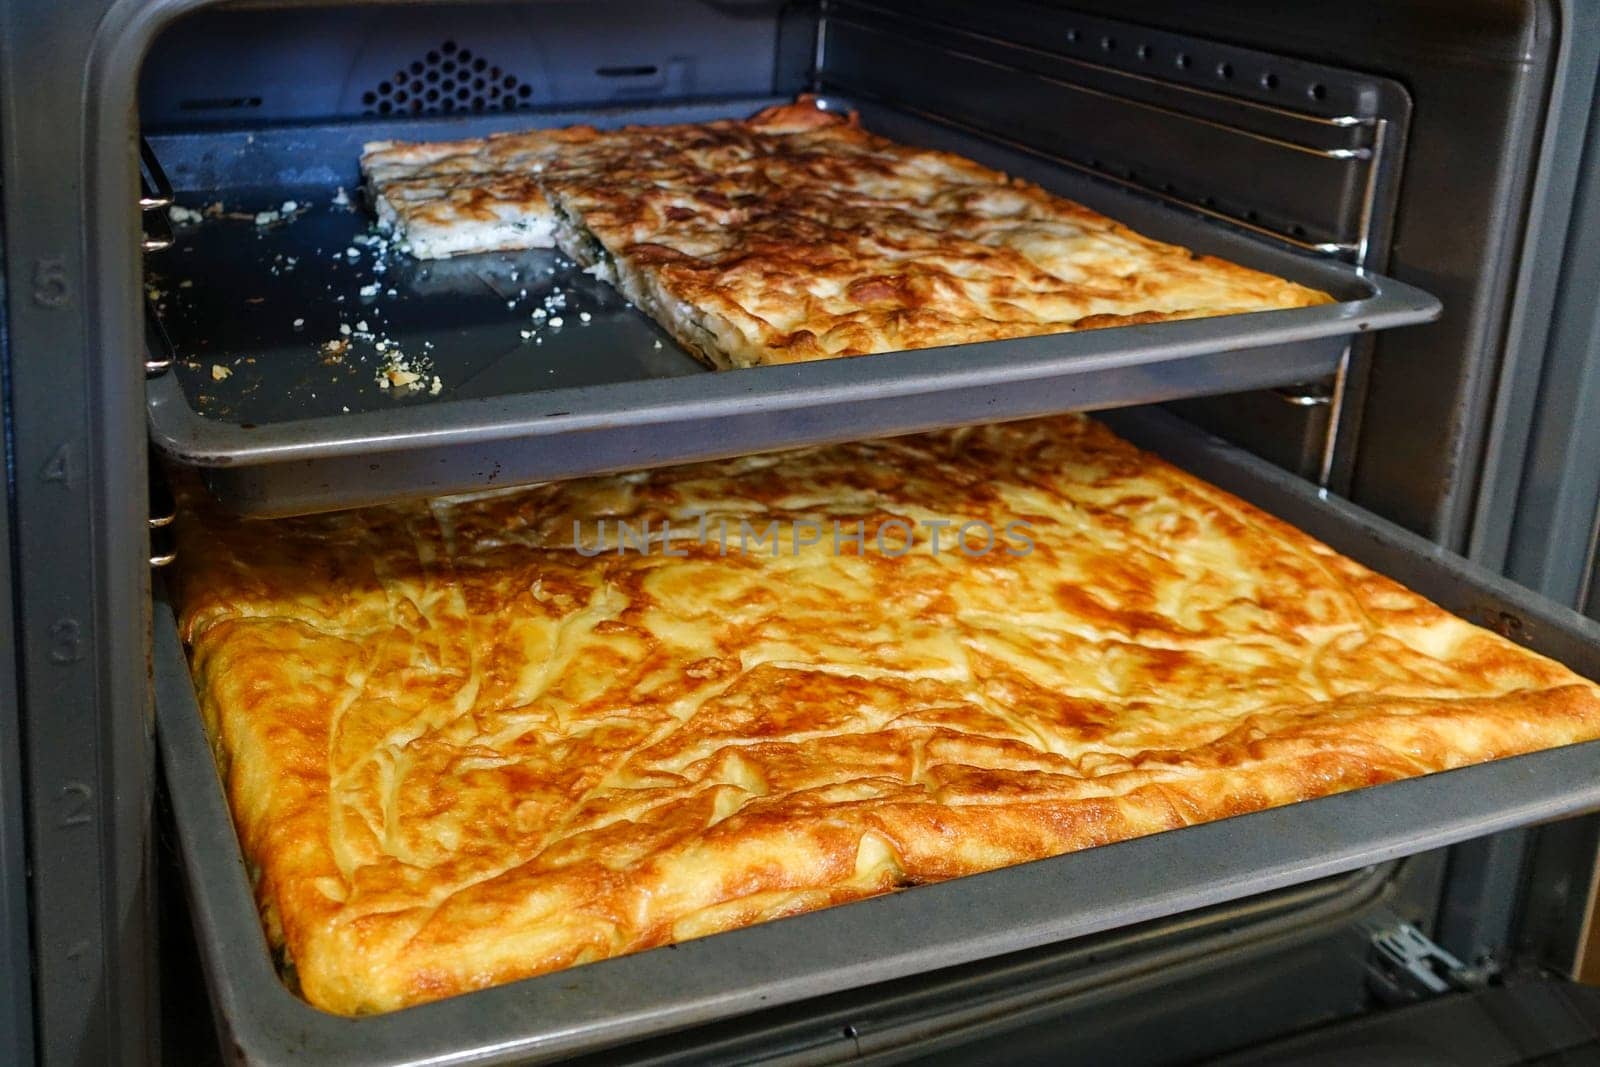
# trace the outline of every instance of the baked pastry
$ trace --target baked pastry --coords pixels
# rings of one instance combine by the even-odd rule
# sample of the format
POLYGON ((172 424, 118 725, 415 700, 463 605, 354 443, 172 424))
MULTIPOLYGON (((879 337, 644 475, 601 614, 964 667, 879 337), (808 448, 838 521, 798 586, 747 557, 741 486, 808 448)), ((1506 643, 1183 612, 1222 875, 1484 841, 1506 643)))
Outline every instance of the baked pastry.
POLYGON ((717 368, 745 367, 1327 303, 1332 297, 1289 281, 1145 237, 1085 207, 956 155, 902 145, 861 130, 853 116, 821 109, 806 97, 744 120, 600 131, 585 127, 533 131, 444 144, 367 144, 362 163, 381 224, 397 231, 415 256, 432 257, 472 251, 556 246, 652 316, 688 350, 717 368))
POLYGON ((563 148, 594 144, 602 135, 592 127, 578 126, 444 142, 375 141, 364 144, 361 168, 380 226, 402 237, 411 256, 432 260, 467 253, 554 247, 555 216, 537 178, 558 157, 563 148))
POLYGON ((224 518, 190 491, 179 524, 178 606, 198 693, 269 933, 312 1003, 334 1012, 377 1012, 906 887, 1351 789, 1600 736, 1600 689, 1558 664, 1455 617, 1277 520, 1074 415, 561 483, 508 492, 268 522, 224 518))

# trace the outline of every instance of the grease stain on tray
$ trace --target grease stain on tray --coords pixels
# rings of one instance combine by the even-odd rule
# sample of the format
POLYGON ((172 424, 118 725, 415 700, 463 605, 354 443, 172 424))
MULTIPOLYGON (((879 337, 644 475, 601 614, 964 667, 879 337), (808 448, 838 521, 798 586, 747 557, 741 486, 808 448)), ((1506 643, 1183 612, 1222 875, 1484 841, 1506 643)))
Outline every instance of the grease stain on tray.
POLYGON ((231 194, 226 200, 204 193, 186 195, 170 210, 180 247, 151 261, 146 291, 179 356, 174 369, 189 405, 204 417, 238 425, 261 425, 571 387, 704 372, 702 367, 674 345, 663 346, 660 331, 611 290, 553 251, 494 253, 433 262, 413 261, 340 189, 315 188, 231 194))

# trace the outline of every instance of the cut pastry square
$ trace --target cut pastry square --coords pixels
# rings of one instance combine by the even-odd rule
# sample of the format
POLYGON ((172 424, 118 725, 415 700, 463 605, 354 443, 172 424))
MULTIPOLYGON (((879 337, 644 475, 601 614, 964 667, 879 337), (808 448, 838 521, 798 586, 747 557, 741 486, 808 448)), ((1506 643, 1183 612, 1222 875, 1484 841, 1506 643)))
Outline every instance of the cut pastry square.
POLYGON ((629 126, 607 131, 585 126, 495 134, 486 137, 442 142, 375 141, 364 144, 360 167, 381 228, 397 233, 413 257, 429 259, 484 252, 556 247, 556 216, 543 188, 552 175, 606 174, 624 168, 634 177, 669 165, 681 153, 704 147, 706 142, 725 143, 742 131, 759 130, 773 137, 835 121, 834 117, 807 103, 769 110, 751 120, 652 126, 629 126))
POLYGON ((601 134, 591 127, 578 126, 551 130, 539 130, 454 141, 421 143, 378 141, 365 144, 360 166, 381 228, 397 233, 413 257, 439 259, 461 254, 554 247, 554 217, 538 178, 564 150, 591 142, 601 134))

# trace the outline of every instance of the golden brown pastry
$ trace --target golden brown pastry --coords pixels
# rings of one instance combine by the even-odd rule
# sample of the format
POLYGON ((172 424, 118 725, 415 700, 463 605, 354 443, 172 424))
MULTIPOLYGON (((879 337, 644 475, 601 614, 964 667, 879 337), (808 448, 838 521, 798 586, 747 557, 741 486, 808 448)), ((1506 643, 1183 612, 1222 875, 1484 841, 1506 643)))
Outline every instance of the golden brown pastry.
POLYGON ((1087 418, 1069 416, 542 486, 519 491, 270 522, 224 519, 190 493, 180 527, 180 619, 201 701, 272 941, 289 957, 307 999, 333 1012, 380 1011, 908 886, 1600 735, 1600 689, 1557 664, 1452 616, 1273 518, 1129 445, 1087 418))
POLYGON ((688 350, 719 369, 781 363, 1320 304, 1332 297, 1286 280, 1145 237, 1087 208, 953 154, 904 146, 860 129, 853 116, 822 110, 805 98, 744 120, 599 131, 583 126, 437 144, 367 144, 362 163, 382 224, 397 231, 415 255, 429 257, 496 249, 557 246, 657 320, 688 350))

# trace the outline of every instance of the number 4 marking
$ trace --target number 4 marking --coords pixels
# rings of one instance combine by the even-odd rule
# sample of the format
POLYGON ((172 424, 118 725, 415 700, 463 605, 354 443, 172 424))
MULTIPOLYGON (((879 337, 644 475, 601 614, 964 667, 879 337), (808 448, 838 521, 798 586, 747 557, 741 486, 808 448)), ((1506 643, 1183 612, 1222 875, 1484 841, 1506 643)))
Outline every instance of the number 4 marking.
POLYGON ((41 480, 45 482, 56 482, 69 490, 73 488, 72 448, 70 443, 62 443, 51 455, 44 465, 41 472, 41 480))

